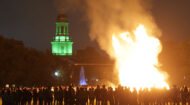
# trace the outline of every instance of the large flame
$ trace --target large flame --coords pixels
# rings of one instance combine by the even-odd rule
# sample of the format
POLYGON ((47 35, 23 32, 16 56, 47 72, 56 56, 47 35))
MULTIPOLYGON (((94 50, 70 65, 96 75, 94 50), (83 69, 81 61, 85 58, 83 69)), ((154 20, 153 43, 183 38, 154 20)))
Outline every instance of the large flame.
POLYGON ((160 41, 156 38, 147 34, 145 27, 143 25, 139 25, 136 30, 132 33, 127 32, 119 34, 120 35, 113 35, 112 38, 114 50, 114 56, 116 60, 116 67, 119 71, 119 75, 120 83, 122 86, 126 86, 132 89, 132 88, 136 88, 138 90, 141 88, 149 88, 149 89, 153 87, 158 88, 165 88, 163 87, 169 88, 168 84, 165 82, 166 76, 160 72, 159 72, 157 68, 159 64, 158 61, 158 55, 161 51, 162 46, 161 45, 160 41))

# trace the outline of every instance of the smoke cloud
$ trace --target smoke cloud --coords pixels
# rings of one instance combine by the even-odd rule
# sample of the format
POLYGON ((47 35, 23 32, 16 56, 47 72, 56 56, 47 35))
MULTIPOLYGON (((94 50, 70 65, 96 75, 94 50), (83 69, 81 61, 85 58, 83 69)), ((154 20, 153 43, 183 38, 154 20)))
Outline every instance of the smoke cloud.
POLYGON ((88 12, 87 10, 88 18, 90 21, 90 36, 92 40, 97 40, 101 48, 106 51, 110 56, 112 52, 111 53, 113 47, 112 46, 112 37, 113 33, 118 34, 122 32, 131 31, 135 30, 136 28, 139 24, 143 24, 148 30, 147 30, 150 35, 160 35, 160 32, 154 21, 153 17, 151 15, 149 10, 151 6, 150 1, 144 2, 147 0, 86 0, 87 4, 88 12))
POLYGON ((75 10, 84 10, 86 13, 85 17, 86 16, 89 21, 90 31, 89 35, 92 40, 96 40, 99 44, 101 49, 105 50, 109 55, 112 55, 112 36, 114 33, 117 34, 128 31, 130 32, 136 29, 136 28, 139 24, 143 24, 148 30, 147 30, 149 35, 159 36, 162 34, 155 23, 150 11, 151 7, 151 1, 153 0, 69 0, 61 1, 63 0, 57 0, 60 8, 57 9, 59 10, 63 10, 62 8, 66 9, 66 10, 70 9, 75 10), (62 1, 62 3, 58 2, 62 1))

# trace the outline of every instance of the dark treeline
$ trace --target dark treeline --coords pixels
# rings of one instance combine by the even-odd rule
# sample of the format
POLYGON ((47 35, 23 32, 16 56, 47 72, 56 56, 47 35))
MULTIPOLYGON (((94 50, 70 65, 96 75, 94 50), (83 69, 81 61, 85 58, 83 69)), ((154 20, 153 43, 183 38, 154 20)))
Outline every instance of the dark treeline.
POLYGON ((101 63, 106 64, 113 64, 113 60, 112 60, 108 57, 109 56, 105 54, 101 54, 104 53, 98 50, 93 47, 89 46, 88 46, 84 49, 79 49, 77 52, 76 56, 78 60, 78 62, 82 63, 87 62, 92 63, 103 64, 101 63))
POLYGON ((37 49, 30 48, 26 48, 23 43, 22 41, 18 41, 13 39, 7 39, 1 36, 0 37, 0 84, 3 85, 8 83, 9 84, 16 84, 20 85, 20 84, 24 85, 39 84, 51 84, 54 80, 53 76, 52 76, 54 71, 58 68, 56 67, 63 67, 61 68, 67 67, 68 69, 68 65, 67 61, 64 61, 62 60, 57 57, 51 55, 51 53, 47 52, 42 52, 35 50, 37 49))

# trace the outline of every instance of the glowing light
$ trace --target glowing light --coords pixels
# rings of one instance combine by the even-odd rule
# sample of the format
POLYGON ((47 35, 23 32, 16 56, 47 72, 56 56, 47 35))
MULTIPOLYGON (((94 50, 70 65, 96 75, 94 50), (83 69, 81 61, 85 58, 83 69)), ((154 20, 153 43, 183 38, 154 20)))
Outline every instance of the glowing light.
POLYGON ((119 76, 120 82, 122 86, 126 86, 132 89, 135 88, 138 90, 141 88, 146 88, 150 89, 152 87, 161 88, 165 88, 163 87, 169 88, 168 84, 165 82, 166 76, 160 72, 159 72, 157 68, 159 64, 158 61, 157 57, 158 55, 161 51, 161 45, 160 40, 156 38, 147 34, 145 27, 143 25, 139 25, 137 29, 132 33, 127 32, 117 35, 113 35, 112 37, 112 41, 114 49, 114 56, 116 60, 116 67, 119 71, 119 76))
POLYGON ((59 72, 55 72, 54 75, 58 77, 59 76, 59 72))
POLYGON ((51 87, 51 91, 54 92, 54 87, 51 87))
POLYGON ((5 87, 8 88, 9 88, 9 84, 6 84, 5 87))

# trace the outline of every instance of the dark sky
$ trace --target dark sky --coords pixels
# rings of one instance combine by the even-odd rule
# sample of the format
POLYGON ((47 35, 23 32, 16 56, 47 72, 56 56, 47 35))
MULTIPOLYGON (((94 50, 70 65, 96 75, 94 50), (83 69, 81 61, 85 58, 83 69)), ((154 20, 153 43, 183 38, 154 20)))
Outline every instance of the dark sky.
MULTIPOLYGON (((55 21, 58 13, 55 4, 54 0, 0 0, 0 34, 6 37, 15 39, 22 40, 27 47, 35 48, 39 50, 43 50, 50 49, 50 43, 55 33, 55 21)), ((152 12, 158 25, 162 31, 163 34, 162 39, 163 40, 184 41, 182 40, 190 39, 190 0, 154 0, 152 12)), ((88 28, 87 23, 84 19, 84 13, 78 12, 71 12, 67 11, 67 15, 69 19, 70 23, 70 33, 72 38, 75 43, 75 48, 83 48, 89 45, 91 46, 96 45, 90 41, 88 34, 88 28)))

